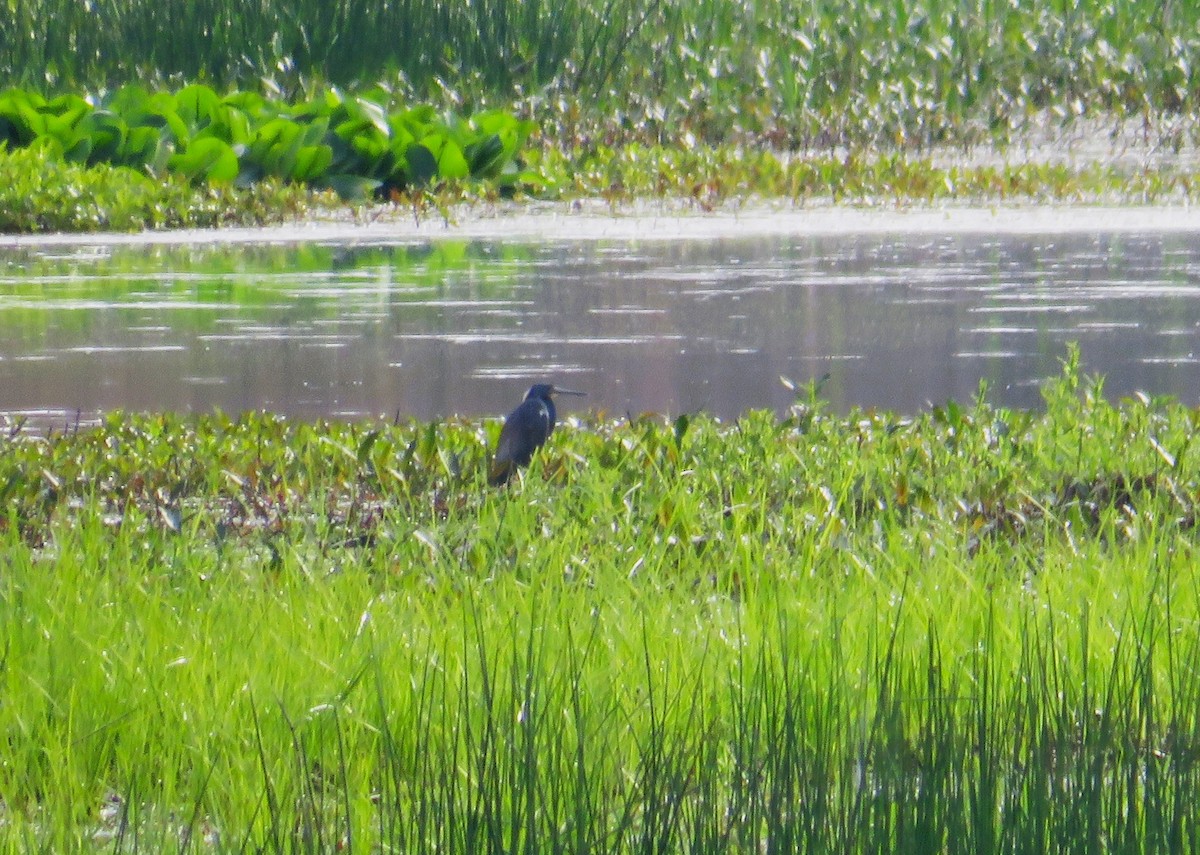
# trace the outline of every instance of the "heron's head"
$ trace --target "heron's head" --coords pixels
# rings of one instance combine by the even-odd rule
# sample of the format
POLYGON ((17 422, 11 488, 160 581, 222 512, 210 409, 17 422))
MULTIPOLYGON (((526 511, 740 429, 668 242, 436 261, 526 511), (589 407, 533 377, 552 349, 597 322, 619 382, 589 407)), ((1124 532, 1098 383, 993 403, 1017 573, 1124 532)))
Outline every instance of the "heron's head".
POLYGON ((535 384, 529 388, 524 398, 526 400, 536 399, 547 400, 551 399, 556 395, 562 395, 585 396, 583 392, 557 387, 551 384, 535 384))

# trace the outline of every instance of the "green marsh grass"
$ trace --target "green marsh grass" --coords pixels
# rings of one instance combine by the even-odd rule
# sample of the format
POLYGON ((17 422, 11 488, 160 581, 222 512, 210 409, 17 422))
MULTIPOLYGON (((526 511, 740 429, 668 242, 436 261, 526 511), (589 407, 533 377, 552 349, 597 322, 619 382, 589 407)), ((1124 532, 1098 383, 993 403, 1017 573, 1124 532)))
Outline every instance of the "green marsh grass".
POLYGON ((101 165, 88 167, 66 162, 44 149, 27 148, 8 151, 0 147, 0 233, 131 231, 172 228, 265 225, 299 219, 317 199, 309 191, 270 180, 245 189, 226 186, 193 187, 178 179, 154 179, 130 168, 101 165))
POLYGON ((66 0, 9 0, 8 15, 0 16, 1 80, 23 85, 98 88, 158 78, 209 81, 220 87, 252 84, 267 77, 275 88, 291 89, 318 78, 346 88, 385 80, 452 103, 525 100, 560 140, 581 131, 670 143, 690 136, 709 144, 748 137, 780 147, 822 148, 839 144, 918 148, 941 142, 1004 142, 1046 122, 1065 125, 1082 116, 1131 118, 1159 125, 1167 141, 1184 142, 1195 126, 1173 120, 1193 115, 1200 86, 1200 5, 1170 1, 1149 8, 1136 0, 1028 0, 1001 3, 979 0, 761 2, 589 0, 514 3, 321 0, 243 4, 220 0, 171 5, 135 0, 98 0, 86 6, 66 0))
POLYGON ((295 423, 271 416, 113 415, 98 429, 34 438, 15 428, 0 448, 2 571, 0 575, 0 845, 10 851, 848 852, 1192 851, 1200 844, 1200 635, 1198 631, 1196 410, 1168 401, 1108 401, 1071 359, 1038 412, 1012 411, 986 403, 949 404, 910 418, 864 410, 835 416, 803 389, 787 418, 757 412, 725 425, 702 416, 566 424, 521 479, 504 491, 484 488, 485 459, 496 423, 375 424, 295 423))
POLYGON ((566 150, 549 141, 530 154, 531 163, 545 180, 535 191, 544 198, 601 198, 613 206, 647 199, 686 203, 701 211, 763 199, 799 204, 903 205, 944 203, 1169 204, 1194 198, 1200 186, 1200 173, 1186 164, 1161 164, 1152 168, 1093 162, 1079 164, 1030 162, 999 165, 938 165, 930 159, 891 154, 797 156, 733 146, 689 149, 633 143, 621 147, 595 146, 566 150))
MULTIPOLYGON (((1013 164, 1002 166, 940 166, 927 159, 890 155, 800 157, 728 146, 690 150, 633 143, 624 147, 564 148, 545 140, 528 155, 541 179, 529 188, 531 196, 562 201, 598 198, 615 207, 648 200, 689 205, 702 212, 764 199, 800 205, 829 203, 862 205, 958 203, 1175 204, 1195 199, 1200 184, 1200 173, 1184 164, 1131 169, 1118 164, 1013 164)), ((331 195, 269 181, 246 188, 218 186, 191 187, 180 181, 158 182, 126 168, 86 167, 53 161, 44 152, 22 149, 0 156, 0 232, 125 231, 171 228, 270 225, 309 216, 367 220, 385 213, 384 206, 350 206, 331 195)), ((390 211, 410 213, 415 222, 439 218, 450 224, 462 211, 487 210, 499 199, 495 191, 454 182, 398 200, 390 211)))

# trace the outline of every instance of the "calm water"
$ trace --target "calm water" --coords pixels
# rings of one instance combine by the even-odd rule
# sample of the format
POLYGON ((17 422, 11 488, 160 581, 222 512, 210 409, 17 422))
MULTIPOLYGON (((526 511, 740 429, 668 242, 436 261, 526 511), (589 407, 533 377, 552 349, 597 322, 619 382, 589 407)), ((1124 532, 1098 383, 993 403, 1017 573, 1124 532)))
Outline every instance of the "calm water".
POLYGON ((1109 394, 1166 393, 1194 403, 1200 396, 1200 235, 1088 235, 1046 238, 1008 236, 791 238, 697 242, 554 242, 529 245, 496 240, 386 246, 340 245, 0 250, 0 412, 41 422, 88 421, 113 408, 148 410, 269 409, 299 416, 499 414, 512 407, 530 381, 544 378, 587 391, 586 407, 616 412, 707 410, 729 418, 749 408, 785 408, 791 399, 779 376, 800 382, 829 373, 823 392, 838 410, 858 404, 910 412, 950 398, 970 399, 985 378, 997 403, 1036 407, 1039 381, 1056 373, 1069 341, 1079 341, 1087 370, 1106 374, 1109 394))

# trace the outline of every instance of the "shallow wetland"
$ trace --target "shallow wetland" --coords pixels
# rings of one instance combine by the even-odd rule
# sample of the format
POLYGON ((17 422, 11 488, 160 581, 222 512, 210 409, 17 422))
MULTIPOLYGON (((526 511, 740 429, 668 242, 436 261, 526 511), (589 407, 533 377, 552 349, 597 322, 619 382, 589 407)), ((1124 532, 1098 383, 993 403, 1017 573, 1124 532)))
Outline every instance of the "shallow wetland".
POLYGON ((1200 175, 1200 3, 1123 0, 741 0, 567 0, 563 3, 264 0, 258 3, 14 0, 0 31, 0 279, 0 853, 439 853, 443 855, 869 855, 1200 852, 1200 175), (486 484, 503 414, 540 380, 584 390, 527 468, 498 490, 486 484))
POLYGON ((975 211, 991 230, 938 227, 945 215, 915 214, 902 234, 865 215, 849 234, 828 234, 841 211, 807 232, 780 233, 781 220, 741 218, 744 233, 694 240, 712 220, 664 217, 661 235, 500 237, 488 221, 428 234, 338 236, 197 243, 193 237, 8 243, 0 299, 5 387, 10 431, 1 442, 0 729, 9 740, 0 770, 0 849, 57 851, 858 852, 1089 850, 1190 851, 1200 842, 1200 612, 1197 581, 1196 233, 1181 215, 1160 229, 1151 216, 1078 232, 975 211), (501 413, 543 371, 592 394, 576 412, 522 476, 500 491, 483 481, 501 413))
POLYGON ((614 414, 707 412, 729 420, 750 409, 784 410, 792 399, 780 376, 800 382, 829 375, 822 393, 835 408, 876 407, 910 413, 953 399, 968 400, 985 381, 996 403, 1036 406, 1040 382, 1056 374, 1069 342, 1080 343, 1085 370, 1103 373, 1110 394, 1170 394, 1193 401, 1200 392, 1200 325, 1194 308, 1200 287, 1200 221, 1184 210, 1164 229, 1164 212, 1080 210, 939 211, 854 214, 747 209, 729 216, 562 216, 473 218, 459 225, 401 223, 267 231, 271 244, 240 240, 256 233, 174 236, 170 242, 15 240, 0 246, 0 379, 6 389, 0 410, 38 424, 92 423, 106 410, 269 411, 305 418, 481 416, 503 412, 528 383, 547 377, 588 390, 588 408, 614 414))

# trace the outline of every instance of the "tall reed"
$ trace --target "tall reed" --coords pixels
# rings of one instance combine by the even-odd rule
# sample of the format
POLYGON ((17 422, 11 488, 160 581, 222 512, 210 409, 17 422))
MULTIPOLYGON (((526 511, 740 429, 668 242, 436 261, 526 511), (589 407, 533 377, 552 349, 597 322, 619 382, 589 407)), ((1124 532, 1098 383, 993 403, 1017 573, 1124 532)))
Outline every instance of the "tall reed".
POLYGON ((114 86, 131 80, 177 76, 248 87, 264 76, 291 86, 299 79, 323 79, 342 86, 367 85, 384 78, 447 102, 524 99, 551 126, 583 116, 606 118, 609 131, 710 141, 755 137, 777 145, 822 147, 842 143, 916 147, 943 141, 999 140, 1047 123, 1067 123, 1082 115, 1155 120, 1164 115, 1188 116, 1200 91, 1200 6, 1169 2, 1149 8, 1133 0, 1085 0, 1077 3, 926 0, 910 3, 765 0, 761 2, 578 0, 557 4, 479 0, 429 4, 403 0, 236 4, 221 0, 183 4, 104 0, 84 5, 64 0, 10 0, 11 15, 0 17, 0 42, 6 45, 0 79, 55 88, 114 86))

